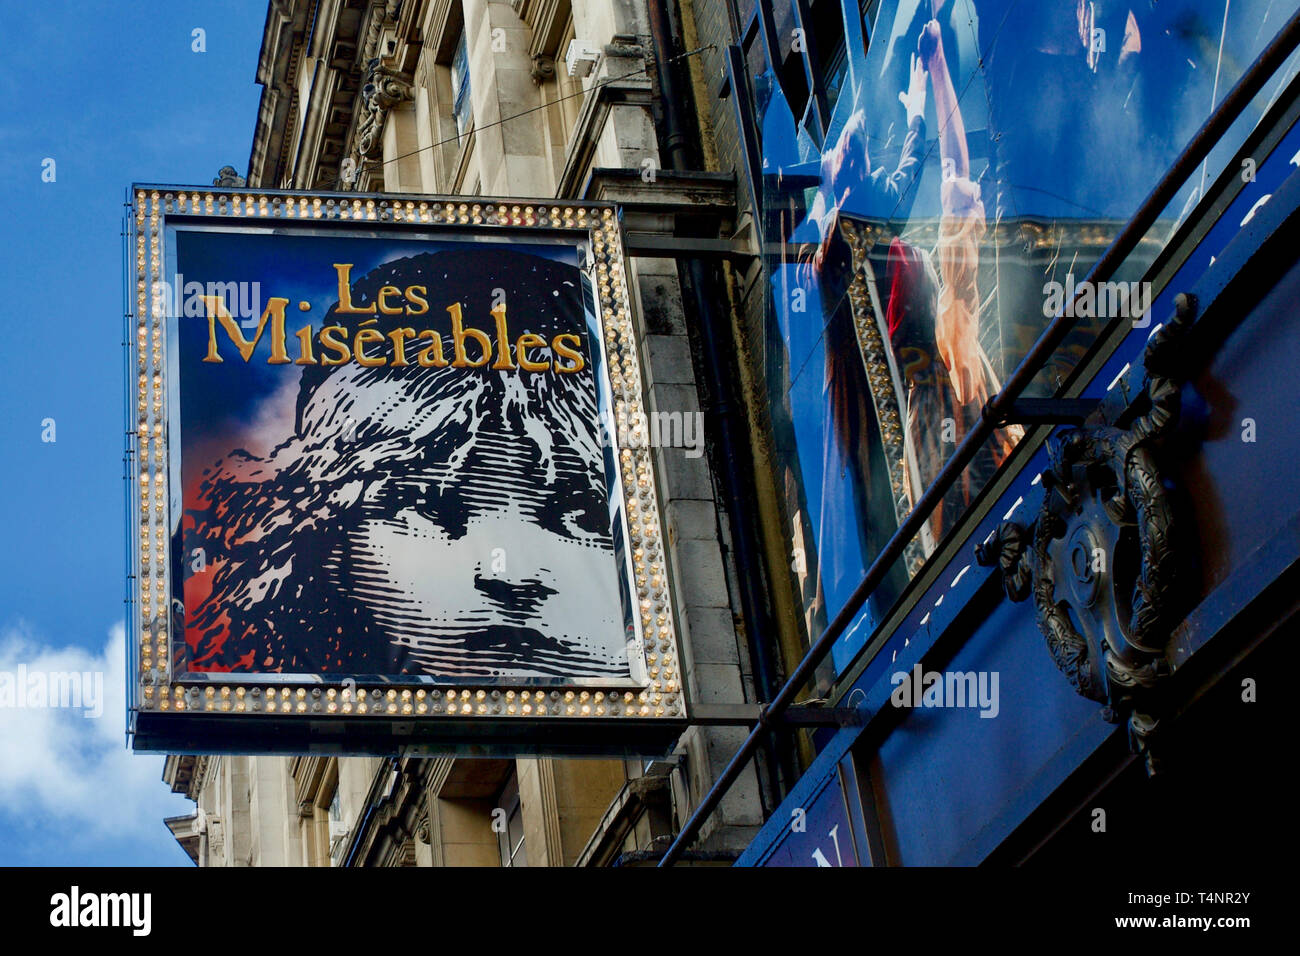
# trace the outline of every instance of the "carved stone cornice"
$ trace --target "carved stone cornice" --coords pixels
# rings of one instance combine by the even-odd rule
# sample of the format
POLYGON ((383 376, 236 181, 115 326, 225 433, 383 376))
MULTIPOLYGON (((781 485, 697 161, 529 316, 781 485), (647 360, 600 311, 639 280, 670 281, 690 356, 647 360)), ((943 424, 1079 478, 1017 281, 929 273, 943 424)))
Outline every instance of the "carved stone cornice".
POLYGON ((364 158, 369 157, 379 143, 389 111, 396 105, 412 99, 415 93, 408 78, 384 66, 378 58, 369 60, 364 84, 361 94, 362 105, 358 118, 355 142, 355 152, 364 158))
POLYGON ((571 17, 571 0, 511 0, 515 14, 531 28, 530 55, 548 54, 554 57, 562 57, 565 51, 558 49, 559 42, 571 17))
POLYGON ((364 61, 368 63, 372 60, 386 56, 386 52, 379 49, 380 40, 386 26, 395 25, 401 4, 400 0, 376 0, 370 6, 368 23, 364 45, 364 61))
POLYGON ((539 85, 552 81, 555 77, 556 65, 554 57, 546 54, 532 54, 532 65, 530 74, 534 82, 539 85))
POLYGON ((248 182, 261 186, 278 186, 286 166, 291 143, 288 134, 297 124, 291 121, 298 107, 296 82, 312 6, 308 0, 272 0, 268 8, 255 79, 262 87, 248 167, 248 182))
POLYGON ((221 757, 217 755, 204 755, 197 758, 194 778, 196 796, 206 788, 212 776, 220 765, 221 757))
MULTIPOLYGON (((290 767, 290 773, 295 789, 295 798, 301 806, 314 804, 323 796, 321 792, 332 758, 327 756, 314 755, 294 757, 290 767)), ((311 815, 309 811, 300 815, 311 815)))
POLYGON ((197 802, 206 779, 211 758, 203 756, 174 754, 167 757, 164 764, 163 779, 171 788, 172 792, 182 794, 188 798, 197 802))
POLYGON ((237 170, 232 166, 227 165, 222 167, 213 181, 213 185, 220 187, 227 188, 246 187, 246 178, 239 175, 237 170))
POLYGON ((339 189, 349 191, 365 187, 370 177, 363 175, 367 160, 380 144, 388 113, 395 106, 414 97, 411 77, 397 69, 396 50, 386 49, 385 36, 397 45, 397 23, 402 4, 397 0, 374 0, 367 10, 360 42, 361 61, 365 64, 360 92, 355 104, 347 148, 340 163, 339 189))
POLYGON ((229 863, 225 860, 226 852, 225 832, 222 820, 217 817, 209 817, 206 821, 207 849, 207 857, 206 866, 225 866, 229 863))

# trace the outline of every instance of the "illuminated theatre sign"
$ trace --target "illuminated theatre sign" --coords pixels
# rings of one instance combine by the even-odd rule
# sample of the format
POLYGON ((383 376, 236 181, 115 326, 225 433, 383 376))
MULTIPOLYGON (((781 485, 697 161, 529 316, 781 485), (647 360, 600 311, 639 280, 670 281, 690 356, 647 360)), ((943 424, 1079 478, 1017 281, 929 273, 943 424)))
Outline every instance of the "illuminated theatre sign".
POLYGON ((133 745, 139 751, 406 753, 605 753, 663 749, 687 718, 650 449, 616 442, 640 415, 641 380, 616 213, 610 206, 240 191, 134 186, 129 211, 132 700, 133 745))

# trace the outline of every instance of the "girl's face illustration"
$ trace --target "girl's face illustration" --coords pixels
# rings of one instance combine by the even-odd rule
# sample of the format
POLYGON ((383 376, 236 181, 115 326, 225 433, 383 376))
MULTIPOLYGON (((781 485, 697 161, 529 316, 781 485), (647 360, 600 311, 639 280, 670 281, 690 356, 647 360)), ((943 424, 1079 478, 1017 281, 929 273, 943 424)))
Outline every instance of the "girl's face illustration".
MULTIPOLYGON (((598 440, 596 380, 589 364, 568 372, 554 372, 556 335, 585 343, 587 328, 576 267, 513 252, 479 250, 415 256, 386 263, 353 283, 353 304, 371 301, 386 287, 427 286, 431 301, 457 303, 473 328, 491 328, 492 293, 503 291, 516 329, 536 336, 531 358, 550 361, 549 371, 417 365, 309 367, 302 374, 291 433, 265 457, 234 453, 197 482, 191 510, 194 540, 221 540, 224 560, 206 579, 196 578, 187 638, 198 666, 313 673, 412 674, 460 678, 629 678, 628 620, 607 483, 614 466, 598 440)), ((369 356, 393 357, 390 345, 374 345, 369 356)), ((444 354, 453 355, 454 342, 442 331, 444 354)))
POLYGON ((523 677, 558 675, 567 657, 580 656, 613 673, 626 669, 623 616, 615 588, 590 586, 595 582, 613 579, 613 556, 607 533, 597 531, 599 520, 608 528, 609 516, 572 512, 561 517, 571 530, 567 535, 534 520, 506 499, 499 509, 471 516, 463 530, 446 528, 424 504, 422 482, 401 479, 376 492, 374 509, 367 500, 359 526, 348 534, 354 593, 395 643, 407 646, 412 663, 437 673, 523 677), (512 652, 521 642, 532 647, 531 655, 512 652), (386 498, 395 508, 380 503, 386 498))

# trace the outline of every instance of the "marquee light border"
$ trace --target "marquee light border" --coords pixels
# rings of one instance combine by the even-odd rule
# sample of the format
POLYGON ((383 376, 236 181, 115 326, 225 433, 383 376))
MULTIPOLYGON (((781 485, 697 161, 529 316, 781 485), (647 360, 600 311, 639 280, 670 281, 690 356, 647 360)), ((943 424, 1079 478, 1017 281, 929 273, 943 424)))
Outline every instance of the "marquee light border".
POLYGON ((639 689, 597 689, 572 683, 545 687, 436 684, 400 676, 358 687, 353 679, 277 682, 274 675, 248 675, 248 680, 188 682, 172 672, 168 427, 168 320, 165 288, 167 216, 210 222, 350 223, 401 227, 468 227, 478 231, 543 229, 572 234, 574 246, 585 243, 602 343, 591 343, 602 350, 615 422, 644 422, 640 350, 632 322, 619 219, 614 205, 585 202, 228 189, 133 185, 127 205, 128 307, 128 381, 134 382, 127 435, 128 478, 131 482, 128 617, 131 622, 132 714, 218 714, 344 718, 544 719, 548 722, 587 718, 602 721, 686 721, 687 711, 680 666, 680 652, 651 447, 638 428, 611 434, 622 482, 624 517, 634 578, 628 583, 640 624, 639 651, 645 680, 639 689))

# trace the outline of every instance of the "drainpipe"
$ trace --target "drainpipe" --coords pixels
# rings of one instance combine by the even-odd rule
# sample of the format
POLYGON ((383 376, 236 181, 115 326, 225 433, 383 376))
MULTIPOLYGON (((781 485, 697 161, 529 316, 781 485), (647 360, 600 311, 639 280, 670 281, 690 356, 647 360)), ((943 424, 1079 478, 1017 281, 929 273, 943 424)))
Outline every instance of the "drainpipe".
MULTIPOLYGON (((730 329, 714 303, 727 295, 712 269, 698 258, 679 258, 684 301, 690 301, 697 316, 703 370, 711 387, 717 464, 721 466, 723 493, 730 524, 734 558, 756 695, 762 704, 771 700, 774 690, 773 665, 764 636, 769 632, 761 590, 762 568, 746 504, 757 496, 746 479, 741 432, 736 420, 732 381, 726 359, 730 329)), ((682 104, 688 101, 690 91, 679 81, 670 52, 674 47, 666 0, 646 0, 662 109, 662 147, 667 169, 684 170, 699 168, 682 115, 682 104)), ((781 767, 776 758, 776 747, 766 747, 769 792, 777 802, 782 798, 781 767)))

